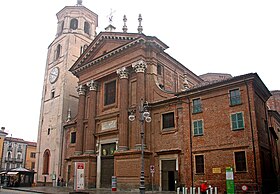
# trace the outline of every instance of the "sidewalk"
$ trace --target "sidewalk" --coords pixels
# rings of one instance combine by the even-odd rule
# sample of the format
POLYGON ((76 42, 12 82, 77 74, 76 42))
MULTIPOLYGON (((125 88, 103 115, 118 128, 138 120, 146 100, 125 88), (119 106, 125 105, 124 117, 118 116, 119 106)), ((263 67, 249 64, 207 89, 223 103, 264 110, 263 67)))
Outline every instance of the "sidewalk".
MULTIPOLYGON (((29 192, 37 193, 52 194, 69 194, 69 192, 74 192, 73 188, 63 187, 51 187, 47 186, 43 187, 8 187, 4 189, 6 189, 22 191, 29 192)), ((82 191, 85 193, 92 194, 128 194, 126 193, 135 194, 139 194, 139 191, 111 191, 111 189, 88 189, 90 190, 86 190, 82 191)), ((169 191, 163 191, 161 192, 157 191, 151 192, 153 191, 146 191, 146 193, 152 194, 176 194, 176 192, 174 190, 173 192, 169 191)))

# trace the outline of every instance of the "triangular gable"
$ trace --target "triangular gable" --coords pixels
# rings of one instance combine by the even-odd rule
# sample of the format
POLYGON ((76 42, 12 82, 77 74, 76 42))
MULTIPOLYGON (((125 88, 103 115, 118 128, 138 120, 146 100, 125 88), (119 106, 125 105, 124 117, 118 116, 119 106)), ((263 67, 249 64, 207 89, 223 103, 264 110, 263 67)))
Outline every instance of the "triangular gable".
POLYGON ((93 41, 82 55, 78 59, 70 69, 70 70, 74 75, 78 72, 93 65, 98 63, 103 60, 113 56, 115 54, 125 50, 136 44, 142 43, 146 43, 153 44, 162 51, 169 47, 155 37, 146 36, 143 34, 128 33, 112 32, 101 32, 93 41))

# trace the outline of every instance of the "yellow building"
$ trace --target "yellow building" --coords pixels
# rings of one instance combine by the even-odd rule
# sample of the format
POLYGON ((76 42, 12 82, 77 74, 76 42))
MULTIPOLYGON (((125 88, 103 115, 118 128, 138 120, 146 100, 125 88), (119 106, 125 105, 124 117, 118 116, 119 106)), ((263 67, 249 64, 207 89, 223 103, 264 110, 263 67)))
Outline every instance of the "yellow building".
POLYGON ((35 170, 36 155, 36 151, 37 143, 35 142, 27 142, 26 158, 25 168, 31 170, 35 170))
POLYGON ((2 165, 3 151, 3 146, 5 137, 9 134, 5 132, 4 133, 5 127, 1 127, 0 134, 0 161, 2 165))

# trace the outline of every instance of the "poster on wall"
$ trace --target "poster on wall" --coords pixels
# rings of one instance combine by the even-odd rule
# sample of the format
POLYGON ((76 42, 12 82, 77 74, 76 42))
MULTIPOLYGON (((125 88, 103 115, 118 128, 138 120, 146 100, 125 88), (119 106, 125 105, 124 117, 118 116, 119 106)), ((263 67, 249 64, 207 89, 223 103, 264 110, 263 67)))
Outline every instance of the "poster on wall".
POLYGON ((75 162, 75 179, 76 177, 74 188, 76 190, 84 190, 84 175, 85 163, 83 162, 75 162))
POLYGON ((227 194, 233 194, 235 193, 234 188, 235 187, 234 180, 233 168, 231 167, 227 167, 226 170, 226 184, 227 194))

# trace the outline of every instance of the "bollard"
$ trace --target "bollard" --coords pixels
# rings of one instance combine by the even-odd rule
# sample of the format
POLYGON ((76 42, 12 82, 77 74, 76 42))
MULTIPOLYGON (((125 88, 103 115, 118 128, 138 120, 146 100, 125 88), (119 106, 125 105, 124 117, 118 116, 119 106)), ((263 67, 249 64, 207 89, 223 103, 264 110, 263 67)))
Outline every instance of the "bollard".
POLYGON ((117 180, 116 176, 112 176, 112 191, 116 191, 117 189, 117 180))
POLYGON ((195 192, 196 188, 194 186, 193 189, 193 194, 196 194, 196 190, 195 192))
POLYGON ((185 190, 185 194, 188 194, 188 188, 186 186, 185 190))
POLYGON ((190 194, 193 194, 193 190, 191 186, 190 189, 190 194))
POLYGON ((218 190, 217 187, 214 187, 214 193, 217 194, 218 194, 218 190))
POLYGON ((180 187, 178 187, 177 190, 177 194, 180 194, 180 187))
POLYGON ((182 187, 182 194, 185 194, 185 187, 182 187))
POLYGON ((210 187, 210 194, 213 194, 213 187, 210 187))
POLYGON ((201 194, 200 187, 198 187, 198 194, 201 194))

